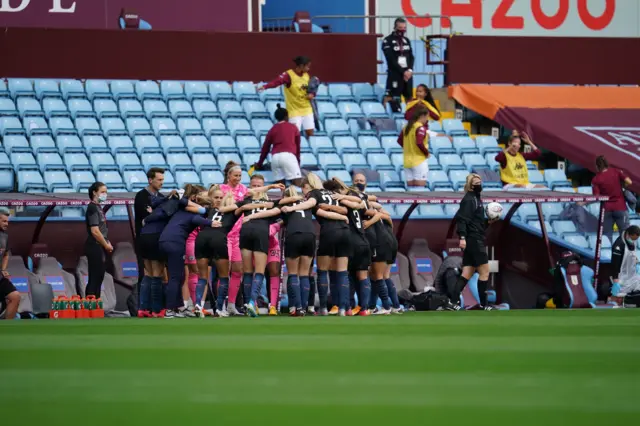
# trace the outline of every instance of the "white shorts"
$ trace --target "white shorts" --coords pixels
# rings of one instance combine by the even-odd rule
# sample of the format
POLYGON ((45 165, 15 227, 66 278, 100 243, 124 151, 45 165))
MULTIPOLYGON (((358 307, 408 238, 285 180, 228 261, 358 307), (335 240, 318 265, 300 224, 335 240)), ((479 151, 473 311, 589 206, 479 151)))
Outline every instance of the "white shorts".
POLYGON ((520 189, 534 189, 536 186, 536 184, 533 184, 529 183, 529 184, 518 186, 516 185, 518 184, 507 184, 503 186, 503 190, 520 189))
POLYGON ((306 130, 315 130, 315 123, 313 114, 308 114, 310 115, 291 117, 289 120, 289 122, 297 127, 299 131, 306 130))
POLYGON ((421 164, 412 168, 404 168, 405 177, 407 181, 426 181, 427 179, 429 169, 428 164, 428 160, 424 160, 421 164))
POLYGON ((290 180, 297 179, 302 177, 300 166, 296 157, 293 153, 287 152, 281 152, 272 155, 271 162, 271 169, 274 174, 274 179, 277 181, 285 179, 290 180))

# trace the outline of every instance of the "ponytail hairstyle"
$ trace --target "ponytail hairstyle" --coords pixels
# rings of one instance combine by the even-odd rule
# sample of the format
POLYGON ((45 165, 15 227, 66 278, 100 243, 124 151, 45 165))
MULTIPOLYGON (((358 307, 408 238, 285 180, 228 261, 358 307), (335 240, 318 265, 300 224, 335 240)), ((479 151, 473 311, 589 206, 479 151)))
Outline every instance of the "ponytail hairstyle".
POLYGON ((352 190, 338 177, 333 177, 332 180, 338 184, 339 188, 339 192, 345 191, 343 192, 348 193, 352 190))
POLYGON ((440 114, 441 112, 438 108, 431 92, 429 88, 424 84, 419 84, 418 87, 422 87, 425 91, 426 95, 424 100, 427 102, 440 114))
POLYGON ((323 189, 323 185, 321 180, 316 174, 312 173, 308 173, 304 180, 303 181, 303 187, 304 185, 308 185, 313 189, 323 189))
POLYGON ((236 167, 241 169, 239 164, 233 161, 228 161, 223 171, 224 175, 224 179, 223 183, 226 184, 228 183, 228 177, 229 173, 235 169, 236 167))
POLYGON ((221 188, 219 184, 214 184, 210 185, 208 192, 209 197, 213 198, 213 194, 217 191, 221 191, 221 188))
POLYGON ((469 192, 473 190, 472 185, 472 180, 476 178, 481 179, 480 175, 479 175, 475 173, 471 173, 467 176, 466 181, 464 187, 464 191, 467 192, 469 192))
POLYGON ((404 136, 408 136, 412 129, 414 124, 422 117, 427 116, 429 113, 428 109, 422 105, 415 106, 415 110, 412 116, 407 123, 403 130, 404 136))
POLYGON ((604 155, 601 155, 596 158, 596 171, 601 172, 609 167, 608 161, 606 159, 604 155))
POLYGON ((297 188, 293 185, 291 185, 285 189, 284 196, 287 197, 298 197, 298 193, 297 188))
POLYGON ((196 194, 195 199, 196 204, 197 204, 204 207, 211 207, 213 204, 212 200, 208 195, 207 191, 206 190, 204 191, 200 191, 196 194))
POLYGON ((277 103, 277 108, 274 114, 274 116, 277 122, 280 122, 288 120, 288 113, 287 109, 283 108, 282 108, 280 103, 277 103))

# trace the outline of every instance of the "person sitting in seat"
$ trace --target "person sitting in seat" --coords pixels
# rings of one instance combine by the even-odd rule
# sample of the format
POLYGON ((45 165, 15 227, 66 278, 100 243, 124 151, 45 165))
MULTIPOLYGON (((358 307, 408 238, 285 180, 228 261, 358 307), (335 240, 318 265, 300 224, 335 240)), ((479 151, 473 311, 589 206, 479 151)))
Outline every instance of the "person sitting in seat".
POLYGON ((538 188, 544 188, 545 186, 530 183, 529 178, 528 169, 526 161, 531 160, 536 160, 540 158, 541 152, 525 132, 520 135, 517 131, 514 131, 507 142, 507 147, 503 152, 499 153, 495 156, 495 160, 499 163, 501 167, 500 171, 501 179, 504 185, 503 189, 523 188, 527 189, 538 188), (532 152, 526 153, 520 153, 521 139, 532 148, 532 152))
POLYGON ((625 296, 633 293, 640 292, 640 277, 636 270, 638 259, 636 255, 636 243, 640 234, 640 227, 633 225, 626 229, 621 236, 617 238, 612 248, 612 254, 611 261, 613 288, 611 292, 613 296, 625 296))

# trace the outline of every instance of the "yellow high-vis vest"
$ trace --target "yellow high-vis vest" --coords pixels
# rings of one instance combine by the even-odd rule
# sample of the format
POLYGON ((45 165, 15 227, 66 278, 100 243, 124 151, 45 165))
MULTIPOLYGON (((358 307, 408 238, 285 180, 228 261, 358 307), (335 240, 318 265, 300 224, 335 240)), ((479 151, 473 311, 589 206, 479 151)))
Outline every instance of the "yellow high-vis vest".
MULTIPOLYGON (((404 134, 404 131, 406 127, 402 129, 404 135, 403 139, 404 161, 404 168, 413 168, 423 163, 427 159, 425 155, 416 144, 416 133, 417 129, 423 126, 420 122, 413 123, 413 125, 408 135, 404 134)), ((424 142, 425 147, 428 149, 428 135, 426 135, 424 142)))
POLYGON ((506 168, 501 168, 501 180, 507 184, 524 185, 529 184, 528 171, 526 161, 522 154, 518 153, 514 156, 505 151, 505 156, 507 160, 506 168))
POLYGON ((286 107, 290 118, 294 117, 305 116, 313 114, 313 110, 310 102, 307 98, 307 89, 309 81, 309 76, 307 72, 300 76, 291 69, 287 71, 291 81, 290 87, 284 87, 284 91, 286 107))

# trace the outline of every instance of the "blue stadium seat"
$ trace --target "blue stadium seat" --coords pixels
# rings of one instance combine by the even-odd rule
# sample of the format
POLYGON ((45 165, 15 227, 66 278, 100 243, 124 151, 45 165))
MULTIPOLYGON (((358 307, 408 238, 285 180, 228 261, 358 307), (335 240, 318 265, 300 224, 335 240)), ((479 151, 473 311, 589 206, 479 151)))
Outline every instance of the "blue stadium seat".
MULTIPOLYGON (((30 140, 31 147, 33 151, 37 153, 42 149, 48 149, 52 148, 58 150, 55 143, 50 135, 33 135, 30 140)), ((9 136, 5 138, 4 144, 6 150, 6 142, 9 136)))
POLYGON ((117 164, 121 171, 128 169, 137 167, 141 166, 140 160, 134 148, 130 149, 123 149, 118 151, 115 155, 116 164, 117 164))
POLYGON ((219 169, 218 163, 213 154, 213 150, 209 147, 210 148, 196 148, 191 152, 192 162, 197 172, 201 172, 203 170, 210 170, 219 169))
POLYGON ((545 183, 544 178, 542 174, 539 170, 529 170, 528 172, 529 176, 529 180, 531 183, 538 184, 543 184, 545 183))
POLYGON ((14 116, 18 115, 16 107, 14 101, 8 98, 0 98, 0 116, 10 115, 14 116))
POLYGON ((107 143, 102 135, 87 135, 82 138, 82 143, 86 152, 89 153, 96 149, 107 149, 108 147, 107 143))
POLYGON ((250 148, 245 150, 242 154, 243 162, 248 166, 249 166, 256 163, 259 159, 260 155, 260 149, 252 148, 254 149, 250 148))
POLYGON ((163 98, 167 101, 173 99, 186 99, 185 93, 183 88, 181 82, 177 81, 173 81, 165 80, 160 83, 160 91, 163 98))
POLYGON ((126 119, 132 117, 144 117, 145 115, 141 104, 135 99, 126 99, 118 101, 119 109, 121 113, 122 118, 126 119))
POLYGON ((378 97, 374 92, 373 87, 368 83, 353 83, 352 88, 353 96, 357 102, 370 101, 374 102, 378 101, 378 97))
POLYGON ((318 102, 323 101, 332 101, 332 99, 330 95, 329 94, 328 88, 326 84, 320 84, 317 91, 315 98, 318 102))
POLYGON ((226 124, 228 129, 231 133, 231 135, 235 137, 238 132, 243 131, 249 132, 253 133, 251 129, 251 126, 247 120, 243 118, 232 118, 227 120, 226 124))
MULTIPOLYGON (((611 249, 612 247, 612 242, 610 241, 608 236, 604 235, 602 236, 601 245, 601 250, 604 249, 611 249)), ((588 234, 587 236, 590 248, 595 250, 597 242, 597 235, 595 234, 588 234)))
POLYGON ((19 171, 17 172, 18 192, 40 192, 43 187, 45 192, 47 190, 42 176, 40 172, 36 168, 32 168, 19 171))
POLYGON ((429 151, 438 156, 442 154, 450 154, 457 153, 453 146, 450 140, 446 137, 440 136, 432 138, 429 142, 429 151))
POLYGON ((40 134, 51 134, 51 130, 49 129, 46 121, 43 116, 28 116, 23 119, 23 125, 26 132, 29 136, 40 134))
POLYGON ((193 108, 197 118, 200 120, 202 120, 208 117, 222 117, 218 110, 215 104, 211 100, 207 99, 195 99, 193 102, 193 108))
POLYGON ((148 148, 144 153, 140 155, 141 162, 144 169, 148 170, 153 167, 159 167, 165 169, 169 169, 169 166, 166 160, 162 150, 158 148, 148 148))
POLYGON ((442 123, 439 121, 430 121, 428 122, 429 130, 430 130, 439 134, 444 134, 444 129, 443 131, 442 123))
POLYGON ((275 112, 277 108, 277 104, 281 104, 281 108, 286 108, 284 100, 268 100, 266 101, 265 102, 265 108, 270 117, 273 117, 275 112))
POLYGON ((343 163, 340 157, 335 153, 329 153, 331 152, 325 153, 321 152, 317 154, 318 164, 322 165, 326 170, 330 168, 344 168, 343 163))
POLYGON ((380 183, 385 190, 388 185, 398 186, 399 185, 404 187, 404 183, 402 178, 398 172, 394 170, 381 170, 380 173, 380 183))
POLYGON ((195 167, 193 165, 186 149, 182 148, 169 148, 166 158, 170 168, 173 173, 176 174, 178 170, 195 170, 195 167))
POLYGON ((108 137, 114 135, 128 135, 126 128, 124 123, 120 117, 113 117, 109 118, 105 118, 101 119, 100 126, 102 128, 104 135, 108 137))
POLYGON ((353 101, 355 100, 351 92, 350 86, 346 84, 329 84, 328 88, 329 94, 335 104, 339 101, 353 101))
POLYGON ((143 101, 147 99, 163 99, 160 93, 160 89, 158 85, 155 81, 145 80, 135 81, 135 92, 139 100, 143 101))
POLYGON ((207 138, 203 135, 190 135, 185 137, 184 141, 187 149, 190 155, 197 149, 206 149, 211 150, 211 147, 207 138))
POLYGON ((68 172, 83 169, 91 169, 89 161, 83 149, 78 149, 68 148, 63 154, 64 163, 66 167, 68 172))
POLYGON ((197 99, 211 100, 206 84, 204 82, 192 81, 187 81, 184 85, 184 89, 186 97, 189 101, 193 101, 197 99))
POLYGON ((87 134, 103 134, 100 128, 100 126, 96 119, 92 117, 80 117, 75 119, 75 124, 78 131, 81 136, 87 134))
MULTIPOLYGON (((86 92, 89 100, 93 100, 97 98, 112 98, 111 91, 107 82, 103 80, 87 80, 85 83, 86 92)), ((73 85, 75 86, 75 82, 73 85)), ((63 87, 64 90, 64 84, 63 87)), ((77 91, 77 85, 76 88, 77 91)))
POLYGON ((40 169, 43 173, 51 168, 64 169, 64 164, 62 159, 59 154, 55 148, 41 149, 36 155, 36 161, 40 169))
POLYGON ((476 136, 476 144, 482 155, 484 155, 492 153, 496 154, 503 151, 498 145, 497 140, 492 136, 476 136))
POLYGON ((442 122, 443 129, 446 134, 450 136, 468 136, 468 132, 464 128, 462 121, 458 119, 443 119, 442 122))
POLYGON ((26 133, 17 117, 2 116, 0 119, 0 135, 5 136, 11 134, 24 134, 26 133))
POLYGON ((75 98, 68 101, 68 108, 71 115, 74 119, 78 117, 94 117, 95 115, 93 108, 89 101, 85 99, 75 98))
POLYGON ((444 210, 445 216, 450 218, 454 216, 458 212, 459 208, 459 204, 448 204, 444 206, 444 210))
MULTIPOLYGON (((495 160, 496 153, 492 152, 490 152, 486 154, 485 153, 484 157, 487 164, 490 169, 494 170, 499 171, 500 167, 499 163, 495 160)), ((541 174, 540 177, 542 178, 541 174)))
POLYGON ((27 79, 14 78, 10 78, 8 81, 8 89, 12 97, 15 99, 22 96, 29 97, 35 97, 36 95, 32 85, 31 81, 27 79))
MULTIPOLYGON (((528 226, 535 229, 541 232, 541 228, 540 221, 536 219, 537 220, 529 220, 527 223, 528 226)), ((553 228, 550 222, 549 222, 545 220, 545 227, 548 234, 553 233, 553 228)))
POLYGON ((370 151, 378 151, 382 150, 382 146, 381 146, 380 142, 376 136, 358 136, 358 145, 362 152, 366 155, 370 151))
POLYGON ((242 107, 247 116, 251 119, 256 118, 269 118, 270 120, 270 115, 267 111, 264 104, 258 100, 243 100, 241 104, 242 107))
POLYGON ((580 248, 585 250, 589 249, 589 244, 585 237, 583 235, 579 234, 564 234, 563 239, 568 243, 576 246, 580 248))
POLYGON ((232 85, 233 93, 235 94, 237 101, 250 100, 259 100, 259 97, 256 91, 256 88, 253 82, 233 82, 232 85))
POLYGON ((470 137, 466 136, 459 136, 453 138, 453 146, 457 153, 462 156, 464 154, 473 154, 480 153, 478 149, 475 142, 470 137))
MULTIPOLYGON (((215 135, 210 137, 210 142, 211 146, 214 150, 215 155, 217 156, 221 149, 227 150, 231 149, 233 150, 237 149, 236 144, 233 138, 229 135, 215 135)), ((226 163, 222 163, 218 158, 218 161, 223 168, 226 163)))
POLYGON ((334 144, 339 155, 341 155, 347 151, 361 153, 360 149, 355 139, 351 136, 336 136, 334 139, 334 144))
POLYGON ((20 135, 16 134, 17 135, 9 135, 4 137, 3 142, 4 149, 7 153, 11 153, 15 149, 27 149, 32 150, 28 140, 24 135, 20 135))
POLYGON ((116 100, 124 99, 129 98, 136 98, 134 87, 131 81, 125 80, 113 80, 110 84, 111 92, 116 100))
POLYGON ((445 214, 442 206, 433 204, 421 204, 418 208, 414 213, 414 217, 422 219, 435 219, 444 218, 445 214))
POLYGON ((214 101, 225 100, 235 100, 236 98, 232 92, 232 87, 227 82, 219 81, 209 82, 209 92, 211 97, 214 101))
POLYGON ((520 221, 526 223, 532 220, 538 220, 537 208, 534 203, 524 203, 519 207, 514 216, 514 218, 518 217, 520 221))
POLYGON ((95 112, 99 118, 116 117, 120 117, 120 113, 117 106, 113 100, 104 98, 93 100, 93 104, 95 112))
POLYGON ((251 127, 254 131, 258 137, 262 135, 266 135, 273 126, 273 122, 269 119, 263 118, 256 119, 251 119, 251 127))
POLYGON ((324 122, 324 129, 328 134, 330 138, 339 134, 350 134, 350 129, 346 121, 342 119, 326 119, 324 122))
POLYGON ((66 80, 61 80, 60 84, 60 88, 62 95, 65 100, 76 97, 85 97, 86 95, 84 88, 81 82, 77 80, 65 79, 66 80))
POLYGON ((553 229, 555 233, 561 236, 568 233, 577 233, 577 229, 575 225, 572 221, 568 220, 557 220, 552 222, 553 229))
POLYGON ((355 102, 339 102, 337 105, 338 110, 342 117, 342 118, 347 119, 354 118, 358 118, 365 117, 359 105, 355 102))
POLYGON ((301 165, 304 168, 314 167, 318 165, 318 161, 316 157, 313 153, 301 153, 301 159, 300 157, 301 165))
POLYGON ((94 175, 90 168, 86 167, 88 168, 74 170, 69 173, 71 184, 73 187, 75 192, 79 192, 90 187, 96 180, 94 175))
POLYGON ((393 153, 403 153, 403 148, 398 145, 397 140, 397 136, 381 136, 380 140, 382 147, 389 156, 393 153))
POLYGON ((390 156, 392 165, 395 167, 396 171, 401 172, 403 172, 402 171, 404 167, 404 157, 403 153, 392 153, 390 156))
POLYGON ((96 179, 104 183, 108 186, 109 190, 113 190, 112 185, 122 185, 123 183, 122 177, 116 166, 111 168, 106 168, 96 173, 96 179))
POLYGON ((393 168, 390 158, 380 150, 380 152, 372 153, 367 154, 366 159, 367 163, 375 170, 379 170, 385 168, 389 170, 393 168))
POLYGON ((161 118, 159 117, 168 118, 171 116, 167 107, 164 101, 159 99, 154 99, 152 100, 147 100, 143 101, 143 106, 145 114, 148 120, 150 120, 153 118, 161 118))
POLYGON ((368 101, 361 103, 361 108, 364 114, 368 117, 384 117, 384 118, 388 117, 387 112, 382 104, 378 102, 372 102, 368 101))
POLYGON ((16 105, 20 116, 24 117, 29 115, 44 116, 41 105, 37 99, 29 97, 21 97, 16 100, 16 105))
POLYGON ((261 102, 272 101, 278 101, 283 102, 284 100, 283 88, 281 85, 280 87, 267 89, 263 90, 259 95, 261 102))
POLYGON ((355 168, 369 168, 369 164, 366 158, 362 154, 358 153, 352 153, 346 152, 341 155, 346 168, 350 172, 355 168))
POLYGON ((67 135, 60 135, 56 137, 56 144, 60 153, 64 153, 69 150, 84 150, 83 144, 80 140, 77 135, 65 134, 67 135))
POLYGON ((456 154, 444 154, 437 156, 440 164, 447 173, 451 170, 467 170, 463 163, 462 159, 456 154))
POLYGON ((470 173, 466 170, 450 170, 448 174, 450 180, 453 185, 454 189, 458 190, 465 185, 467 176, 470 173))
POLYGON ((172 100, 168 102, 168 104, 170 113, 174 120, 183 117, 187 117, 191 118, 196 117, 196 115, 192 108, 191 104, 185 100, 172 100))
POLYGON ((577 192, 580 194, 584 194, 591 195, 593 194, 593 188, 590 186, 582 186, 577 188, 577 192))
POLYGON ((177 170, 175 173, 176 184, 177 183, 179 187, 183 187, 187 184, 191 183, 192 184, 203 184, 200 180, 200 176, 193 170, 177 170))
POLYGON ((130 117, 126 119, 126 126, 129 131, 130 136, 133 137, 137 135, 148 135, 152 134, 150 125, 146 118, 142 117, 130 117))
POLYGON ((560 187, 570 187, 571 183, 568 181, 564 171, 559 169, 546 169, 544 174, 545 182, 549 188, 554 189, 560 187))
POLYGON ((345 184, 350 186, 352 183, 352 179, 351 175, 347 170, 343 169, 335 169, 333 170, 329 170, 327 173, 327 179, 333 179, 334 177, 339 179, 343 181, 345 184))
POLYGON ((440 165, 436 156, 434 155, 430 155, 428 159, 428 162, 429 170, 442 170, 442 166, 440 165))
MULTIPOLYGON (((140 186, 140 188, 147 186, 147 178, 144 170, 140 167, 141 168, 128 170, 124 171, 123 175, 123 179, 129 191, 133 191, 136 187, 140 186)), ((168 173, 168 169, 165 173, 165 184, 168 173)))
POLYGON ((319 118, 322 121, 328 118, 340 118, 341 116, 336 107, 332 102, 317 102, 317 106, 319 118))
POLYGON ((311 136, 309 139, 309 144, 314 153, 318 154, 319 149, 335 149, 332 141, 329 137, 325 136, 311 136))
POLYGON ((115 161, 111 153, 108 149, 97 149, 92 151, 89 155, 89 160, 94 172, 96 173, 99 171, 106 169, 113 169, 116 165, 115 161))
POLYGON ((220 118, 206 118, 202 120, 203 129, 206 135, 209 136, 218 131, 226 131, 227 129, 224 121, 220 118))
MULTIPOLYGON (((49 192, 55 192, 57 188, 65 188, 67 192, 71 192, 73 189, 69 178, 64 168, 51 168, 43 173, 44 181, 46 184, 49 192)), ((0 177, 1 175, 1 167, 0 169, 0 177)))
POLYGON ((234 100, 222 100, 218 102, 218 109, 222 115, 225 120, 232 117, 239 118, 247 118, 241 105, 238 101, 234 100))
POLYGON ((482 155, 475 153, 477 154, 463 154, 463 162, 466 166, 469 172, 476 171, 480 169, 487 169, 488 167, 485 159, 482 155))
POLYGON ((36 95, 39 99, 48 98, 46 97, 61 98, 62 96, 59 86, 57 81, 53 80, 45 79, 39 79, 34 82, 34 87, 36 95))
POLYGON ((219 184, 224 181, 224 176, 222 172, 218 170, 203 170, 200 174, 200 179, 203 184, 207 187, 213 184, 219 184))
POLYGON ((252 135, 244 135, 236 137, 236 143, 237 147, 242 154, 247 149, 260 149, 261 147, 260 143, 256 137, 252 135))
POLYGON ((160 137, 160 148, 164 151, 165 155, 168 155, 169 150, 174 149, 182 150, 186 147, 182 137, 175 135, 164 135, 160 137))
POLYGON ((552 221, 558 219, 561 214, 563 210, 562 204, 558 203, 542 203, 542 206, 541 206, 545 219, 552 221))
POLYGON ((229 161, 233 161, 239 164, 243 164, 242 160, 240 156, 237 152, 229 151, 226 149, 222 148, 217 154, 218 163, 224 168, 229 161))
POLYGON ((133 140, 134 146, 138 153, 140 155, 148 149, 153 149, 160 148, 159 142, 155 136, 149 135, 139 135, 135 136, 133 140))
POLYGON ((441 187, 445 186, 446 187, 450 187, 451 183, 447 175, 444 171, 440 170, 429 170, 427 177, 428 184, 432 190, 441 187))
POLYGON ((0 80, 0 98, 10 98, 10 93, 4 80, 0 80))

